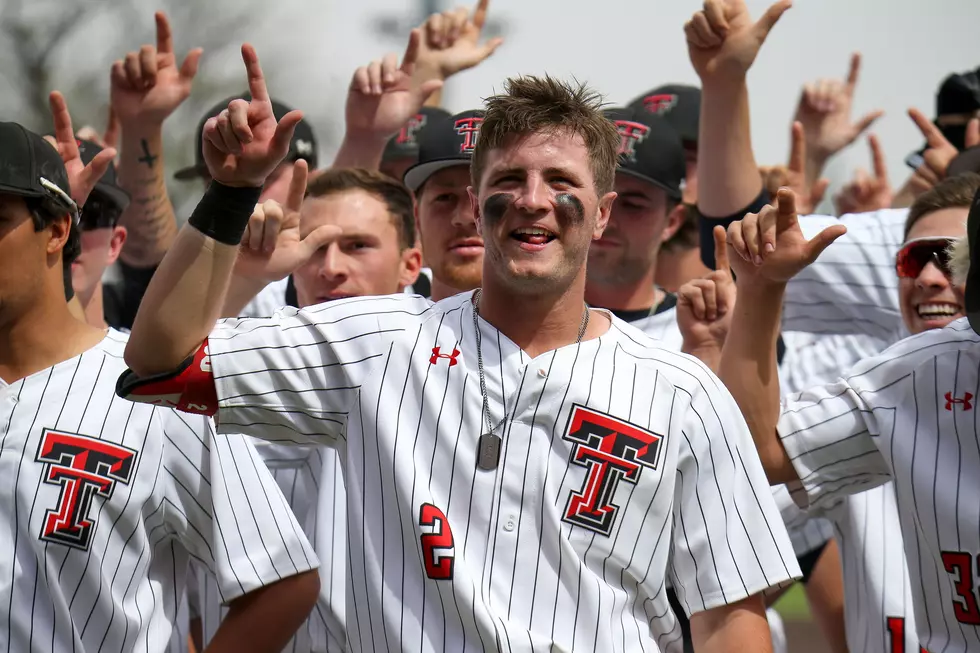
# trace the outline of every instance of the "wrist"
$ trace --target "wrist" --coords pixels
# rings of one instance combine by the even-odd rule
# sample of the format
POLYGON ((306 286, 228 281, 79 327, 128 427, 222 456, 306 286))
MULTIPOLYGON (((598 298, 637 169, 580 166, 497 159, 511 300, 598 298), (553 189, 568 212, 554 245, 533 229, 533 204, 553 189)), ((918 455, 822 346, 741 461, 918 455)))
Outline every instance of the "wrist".
POLYGON ((240 187, 213 180, 189 219, 188 224, 218 243, 238 248, 252 213, 262 191, 261 187, 240 187))
POLYGON ((702 86, 702 96, 713 96, 715 100, 723 99, 726 97, 736 97, 747 92, 747 83, 745 74, 730 74, 720 73, 715 75, 701 76, 702 86))

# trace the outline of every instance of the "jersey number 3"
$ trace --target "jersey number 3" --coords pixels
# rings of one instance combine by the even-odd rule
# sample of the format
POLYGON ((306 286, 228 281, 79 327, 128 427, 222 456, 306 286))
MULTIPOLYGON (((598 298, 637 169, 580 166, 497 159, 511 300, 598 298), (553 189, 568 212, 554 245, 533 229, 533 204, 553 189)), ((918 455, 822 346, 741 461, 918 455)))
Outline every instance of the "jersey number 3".
MULTIPOLYGON (((980 625, 980 612, 974 587, 974 578, 973 557, 970 553, 943 551, 941 555, 945 570, 953 577, 955 592, 953 603, 954 614, 957 620, 962 623, 975 626, 980 625)), ((980 571, 980 559, 978 559, 978 571, 980 571)))
POLYGON ((449 580, 453 579, 454 555, 454 540, 448 520, 442 510, 430 503, 425 503, 420 506, 419 525, 432 529, 420 536, 423 561, 428 578, 436 580, 449 580))

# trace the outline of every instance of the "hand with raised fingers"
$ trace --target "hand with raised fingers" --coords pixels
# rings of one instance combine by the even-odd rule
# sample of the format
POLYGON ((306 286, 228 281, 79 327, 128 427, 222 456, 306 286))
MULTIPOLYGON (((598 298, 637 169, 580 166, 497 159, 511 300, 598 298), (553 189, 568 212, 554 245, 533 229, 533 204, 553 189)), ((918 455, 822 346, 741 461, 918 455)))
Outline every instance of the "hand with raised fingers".
POLYGON ((173 39, 169 22, 164 12, 157 12, 155 16, 156 26, 156 46, 143 45, 138 52, 129 52, 124 59, 115 61, 111 70, 110 100, 115 114, 124 125, 136 122, 161 123, 186 100, 190 93, 202 53, 200 48, 192 49, 178 68, 173 48, 173 39))
POLYGON ((503 42, 502 38, 496 37, 481 44, 481 34, 486 22, 489 0, 479 0, 472 13, 465 6, 435 14, 428 18, 421 28, 423 34, 416 64, 416 76, 420 82, 435 79, 445 80, 457 73, 476 66, 491 56, 503 42))
POLYGON ((691 62, 702 81, 706 83, 714 80, 736 82, 743 80, 772 28, 791 4, 791 0, 779 0, 768 8, 759 20, 753 21, 744 0, 705 0, 702 10, 696 12, 684 27, 691 62))
POLYGON ((742 219, 731 224, 728 229, 727 242, 732 251, 730 262, 739 283, 785 283, 811 263, 835 240, 847 231, 841 223, 826 228, 809 241, 805 238, 799 225, 795 194, 788 188, 779 189, 774 205, 768 205, 758 214, 749 213, 742 219))
POLYGON ((308 178, 308 163, 304 160, 298 160, 293 165, 293 174, 285 204, 281 205, 272 199, 256 206, 245 231, 240 245, 234 273, 237 277, 269 283, 284 279, 309 260, 316 251, 340 235, 340 228, 333 225, 324 225, 303 236, 301 230, 300 213, 308 178))
MULTIPOLYGON (((922 156, 922 163, 914 172, 908 184, 916 195, 928 190, 945 178, 946 170, 949 164, 960 152, 945 137, 939 128, 917 109, 913 108, 907 112, 926 140, 927 147, 922 156)), ((980 120, 972 118, 967 126, 965 144, 967 148, 980 144, 980 120)))
POLYGON ((83 206, 92 190, 108 169, 116 155, 116 149, 109 147, 102 150, 86 166, 82 161, 67 104, 61 92, 53 91, 49 96, 49 103, 54 125, 54 137, 46 139, 56 148, 64 163, 68 176, 72 198, 79 207, 83 206))
POLYGON ((794 122, 791 131, 791 147, 790 158, 787 166, 760 167, 764 185, 771 197, 775 197, 781 187, 789 187, 797 196, 799 213, 805 215, 813 213, 822 200, 829 185, 829 180, 825 178, 818 179, 811 186, 808 182, 805 168, 807 152, 807 146, 803 133, 803 128, 799 122, 794 122))
POLYGON ((736 289, 728 258, 728 249, 726 245, 726 232, 723 226, 715 226, 714 231, 716 269, 700 279, 694 279, 686 283, 678 289, 677 317, 678 325, 683 337, 683 351, 692 353, 700 350, 713 349, 719 350, 723 347, 731 322, 731 317, 736 297, 736 289))
POLYGON ((854 53, 851 58, 850 67, 846 80, 823 79, 805 85, 800 98, 795 118, 803 127, 808 151, 813 158, 821 164, 832 156, 852 143, 885 113, 879 110, 869 112, 856 121, 852 121, 853 100, 859 77, 861 62, 861 53, 854 53))
POLYGON ((415 75, 416 65, 420 50, 421 30, 417 29, 412 30, 401 65, 394 54, 388 54, 382 59, 358 68, 353 75, 348 94, 345 113, 347 137, 359 140, 385 141, 400 130, 405 123, 420 110, 426 99, 443 85, 442 79, 418 80, 415 75))
POLYGON ((843 187, 834 198, 838 215, 871 212, 890 207, 893 200, 893 193, 889 181, 885 158, 876 134, 869 134, 868 141, 872 152, 873 174, 869 175, 863 168, 858 169, 854 179, 843 187))
POLYGON ((246 43, 241 50, 247 74, 251 102, 236 98, 219 115, 208 119, 203 127, 203 153, 205 162, 213 179, 228 186, 261 187, 267 178, 286 156, 293 133, 303 114, 299 110, 290 111, 277 122, 257 54, 252 46, 246 43))

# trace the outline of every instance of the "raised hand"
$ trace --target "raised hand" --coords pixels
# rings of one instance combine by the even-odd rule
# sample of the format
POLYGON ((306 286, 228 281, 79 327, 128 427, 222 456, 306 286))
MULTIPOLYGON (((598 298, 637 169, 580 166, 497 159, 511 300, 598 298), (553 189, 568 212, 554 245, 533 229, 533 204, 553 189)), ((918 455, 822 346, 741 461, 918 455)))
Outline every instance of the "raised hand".
POLYGON ((711 349, 720 351, 727 336, 731 320, 731 314, 736 298, 736 289, 729 263, 725 228, 716 225, 714 232, 716 269, 703 278, 690 280, 678 290, 677 317, 678 325, 683 337, 683 351, 690 353, 711 349))
POLYGON ((164 13, 155 13, 157 46, 143 45, 138 52, 129 52, 124 60, 115 61, 111 70, 111 83, 110 100, 115 113, 123 124, 141 121, 156 123, 162 123, 189 95, 202 53, 201 48, 191 49, 178 69, 173 48, 173 40, 170 25, 164 13))
POLYGON ((759 214, 748 214, 741 220, 733 223, 728 227, 727 242, 735 254, 729 258, 740 286, 743 282, 785 283, 817 258, 824 249, 847 231, 841 223, 826 228, 809 241, 804 236, 799 225, 795 194, 786 187, 778 191, 775 205, 766 206, 759 214))
POLYGON ((257 55, 253 47, 246 43, 241 50, 247 74, 249 90, 252 98, 250 102, 240 99, 231 101, 228 108, 206 121, 203 131, 203 153, 205 162, 213 179, 230 186, 260 187, 288 153, 289 144, 296 126, 303 117, 299 110, 290 111, 277 122, 257 55))
POLYGON ((300 229, 300 213, 308 178, 308 166, 305 160, 297 160, 294 166, 286 203, 282 206, 272 199, 256 206, 242 239, 234 271, 236 277, 270 283, 287 277, 312 257, 316 251, 340 235, 340 229, 332 225, 321 226, 303 238, 300 229))
POLYGON ((758 21, 753 22, 744 0, 706 0, 703 9, 695 14, 685 25, 684 29, 687 39, 690 59, 702 81, 717 79, 742 80, 747 73, 772 28, 791 4, 791 0, 780 0, 771 6, 758 21))
MULTIPOLYGON (((926 140, 927 148, 922 156, 923 162, 914 172, 908 183, 914 193, 919 194, 931 188, 945 178, 946 170, 950 162, 960 153, 945 137, 937 126, 916 109, 912 108, 907 112, 926 140)), ((965 143, 967 148, 980 144, 980 120, 973 118, 968 124, 965 143)))
POLYGON ((345 110, 347 137, 355 140, 384 141, 399 131, 408 119, 420 110, 428 96, 443 86, 442 79, 418 80, 414 75, 421 45, 421 29, 412 30, 402 62, 399 67, 396 55, 388 54, 382 59, 357 69, 353 76, 349 91, 345 110))
POLYGON ((83 206, 92 190, 107 170, 116 155, 116 149, 109 147, 99 152, 87 166, 82 162, 68 107, 64 97, 60 92, 54 91, 49 95, 49 103, 54 125, 54 138, 52 143, 56 148, 64 163, 68 176, 72 198, 79 207, 83 206))
POLYGON ((871 149, 873 166, 873 174, 869 175, 863 168, 858 169, 854 179, 843 187, 834 199, 838 215, 857 213, 871 212, 890 207, 893 199, 893 194, 888 178, 888 173, 884 155, 876 135, 872 134, 867 137, 871 149))
POLYGON ((791 131, 791 149, 789 162, 787 166, 762 167, 760 171, 763 177, 763 183, 771 196, 775 197, 780 188, 788 186, 797 196, 799 212, 804 215, 813 213, 822 200, 829 185, 829 180, 824 178, 819 179, 811 186, 808 182, 806 172, 807 145, 804 136, 802 125, 798 122, 794 122, 791 131))
POLYGON ((812 157, 821 163, 852 143, 885 112, 878 110, 869 112, 853 123, 851 115, 854 95, 859 77, 861 62, 861 53, 853 53, 847 80, 823 79, 805 86, 800 98, 795 119, 802 124, 808 149, 812 157))
POLYGON ((416 64, 416 76, 419 80, 438 79, 444 80, 457 73, 475 66, 487 59, 503 43, 503 39, 498 37, 481 44, 480 40, 482 31, 486 22, 489 0, 480 0, 472 13, 463 7, 432 15, 422 26, 423 33, 416 64))

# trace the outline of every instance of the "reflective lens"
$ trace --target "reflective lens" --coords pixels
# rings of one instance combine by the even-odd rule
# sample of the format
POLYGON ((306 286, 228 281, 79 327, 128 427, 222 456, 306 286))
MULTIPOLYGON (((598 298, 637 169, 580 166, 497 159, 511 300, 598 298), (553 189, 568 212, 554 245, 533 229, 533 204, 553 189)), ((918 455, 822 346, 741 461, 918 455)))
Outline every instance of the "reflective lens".
POLYGON ((950 276, 949 263, 950 259, 948 249, 955 239, 951 238, 920 238, 907 242, 898 253, 896 260, 896 270, 899 277, 904 278, 916 278, 930 262, 934 263, 946 276, 950 276))

